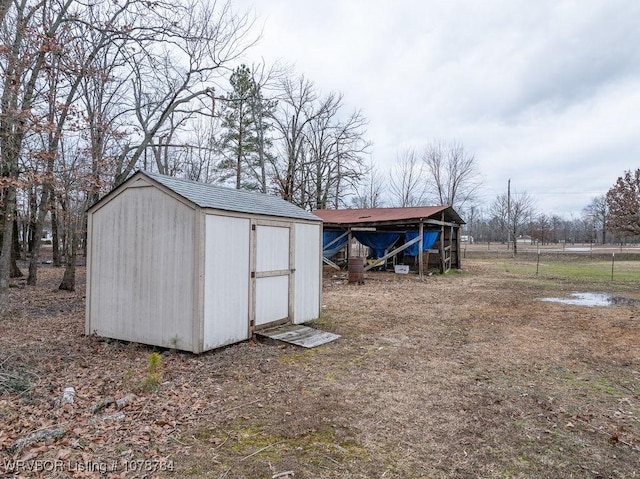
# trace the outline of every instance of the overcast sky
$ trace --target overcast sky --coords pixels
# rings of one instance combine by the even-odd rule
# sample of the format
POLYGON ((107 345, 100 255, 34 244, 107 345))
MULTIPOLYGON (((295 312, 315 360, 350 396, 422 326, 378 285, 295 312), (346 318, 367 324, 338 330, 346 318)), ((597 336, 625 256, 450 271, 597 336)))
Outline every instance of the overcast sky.
POLYGON ((271 63, 279 60, 293 65, 295 72, 311 79, 322 93, 343 92, 346 106, 360 110, 369 121, 368 138, 373 142, 372 159, 383 170, 391 168, 399 152, 408 148, 420 149, 433 140, 458 140, 476 156, 484 184, 480 202, 488 206, 497 195, 506 193, 509 178, 514 192, 526 192, 535 199, 539 212, 577 218, 593 197, 604 194, 626 170, 640 168, 640 0, 565 1, 520 0, 322 0, 234 0, 235 9, 252 9, 263 32, 260 43, 250 51, 252 57, 271 63))

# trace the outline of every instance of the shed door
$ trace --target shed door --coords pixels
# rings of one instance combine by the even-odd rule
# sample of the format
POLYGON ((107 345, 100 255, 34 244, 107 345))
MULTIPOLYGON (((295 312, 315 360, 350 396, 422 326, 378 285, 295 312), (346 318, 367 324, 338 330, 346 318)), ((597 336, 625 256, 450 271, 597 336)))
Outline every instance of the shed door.
POLYGON ((262 224, 257 223, 254 230, 255 272, 254 316, 255 326, 259 327, 270 323, 287 321, 289 317, 291 293, 292 260, 291 255, 291 228, 287 225, 262 224))

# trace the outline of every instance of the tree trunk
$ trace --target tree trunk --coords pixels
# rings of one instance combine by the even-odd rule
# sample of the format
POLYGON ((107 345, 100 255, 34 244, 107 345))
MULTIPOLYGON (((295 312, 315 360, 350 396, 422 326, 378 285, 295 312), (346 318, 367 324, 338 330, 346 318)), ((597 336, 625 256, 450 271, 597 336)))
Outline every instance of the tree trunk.
POLYGON ((55 198, 52 198, 51 211, 52 238, 52 258, 54 267, 60 267, 61 265, 60 240, 59 238, 57 212, 55 205, 55 198))
POLYGON ((52 194, 52 189, 48 182, 44 184, 39 209, 37 215, 35 215, 34 234, 34 239, 32 247, 32 252, 29 264, 29 272, 27 282, 28 285, 35 286, 37 282, 37 271, 44 227, 44 223, 48 210, 48 206, 49 200, 52 194))
POLYGON ((13 227, 13 241, 14 251, 17 259, 21 259, 22 257, 22 252, 21 245, 19 239, 19 230, 17 218, 14 218, 13 227))
POLYGON ((62 282, 59 287, 60 290, 75 291, 76 264, 77 250, 79 236, 78 231, 74 229, 71 235, 70 241, 71 243, 71 250, 68 256, 67 263, 62 282))
POLYGON ((6 187, 4 219, 2 237, 3 239, 0 251, 0 315, 4 315, 8 310, 9 283, 11 268, 11 255, 13 248, 13 217, 15 213, 16 199, 16 191, 14 186, 6 187))
POLYGON ((18 235, 18 224, 16 219, 14 219, 13 224, 13 245, 11 261, 11 267, 10 278, 16 278, 23 277, 23 274, 17 265, 17 261, 20 257, 20 245, 18 235))
POLYGON ((34 245, 36 239, 36 234, 35 234, 37 219, 36 217, 37 213, 37 195, 34 187, 31 187, 29 194, 29 206, 28 239, 28 253, 33 253, 34 245))
POLYGON ((15 250, 12 254, 10 269, 10 278, 19 278, 24 276, 24 275, 17 265, 17 258, 15 255, 15 250))
POLYGON ((68 229, 69 217, 69 211, 67 211, 66 203, 64 197, 60 197, 59 200, 61 208, 62 218, 62 233, 60 237, 61 241, 61 259, 68 256, 68 251, 67 247, 68 235, 67 231, 65 229, 65 225, 68 229))

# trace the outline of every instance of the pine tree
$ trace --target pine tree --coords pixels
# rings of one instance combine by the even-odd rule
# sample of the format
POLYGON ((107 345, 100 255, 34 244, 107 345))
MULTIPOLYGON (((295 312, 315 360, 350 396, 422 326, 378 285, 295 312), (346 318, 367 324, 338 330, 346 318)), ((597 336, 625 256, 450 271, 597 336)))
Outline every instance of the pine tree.
POLYGON ((220 148, 223 158, 217 165, 220 174, 223 181, 232 180, 235 188, 240 189, 258 190, 266 192, 265 158, 268 154, 269 142, 265 134, 269 126, 267 119, 269 111, 273 108, 273 102, 263 100, 260 86, 255 81, 251 71, 246 65, 242 65, 235 70, 230 79, 232 90, 224 99, 224 103, 221 126, 224 132, 220 141, 220 148))

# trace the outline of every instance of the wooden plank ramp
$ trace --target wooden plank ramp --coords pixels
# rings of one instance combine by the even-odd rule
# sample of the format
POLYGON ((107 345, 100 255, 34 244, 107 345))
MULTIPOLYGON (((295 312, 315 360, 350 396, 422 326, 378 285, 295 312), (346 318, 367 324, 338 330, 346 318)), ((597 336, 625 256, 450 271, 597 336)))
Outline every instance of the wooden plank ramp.
POLYGON ((307 326, 291 324, 284 325, 255 332, 256 336, 284 342, 307 348, 313 348, 333 341, 339 338, 339 335, 318 330, 307 326))

